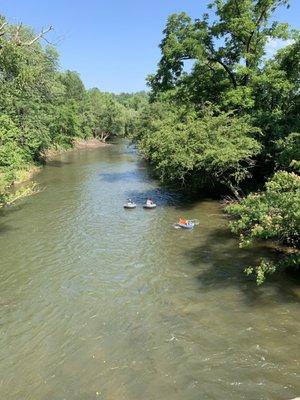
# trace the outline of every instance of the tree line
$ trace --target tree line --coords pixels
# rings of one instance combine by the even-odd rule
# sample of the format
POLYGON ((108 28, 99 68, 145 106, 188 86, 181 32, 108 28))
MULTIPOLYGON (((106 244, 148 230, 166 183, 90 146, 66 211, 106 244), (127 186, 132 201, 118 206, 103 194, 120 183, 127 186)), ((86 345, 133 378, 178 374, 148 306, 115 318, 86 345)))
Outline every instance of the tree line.
POLYGON ((240 246, 249 246, 253 241, 271 239, 287 246, 288 252, 276 263, 262 259, 259 265, 247 267, 246 272, 255 275, 258 283, 262 283, 267 275, 284 267, 298 268, 299 264, 300 198, 300 35, 286 23, 280 23, 273 20, 274 12, 281 7, 289 7, 288 0, 212 0, 208 6, 208 12, 199 18, 193 19, 183 12, 169 17, 163 32, 163 38, 160 44, 161 56, 156 73, 147 77, 150 88, 150 101, 138 114, 132 133, 140 151, 151 164, 162 181, 176 182, 199 191, 209 189, 218 193, 229 194, 236 200, 226 208, 232 219, 230 226, 233 232, 240 236, 240 246), (281 39, 287 44, 271 57, 266 56, 267 43, 281 39))
POLYGON ((78 73, 73 71, 61 71, 59 67, 59 56, 54 46, 48 44, 47 34, 53 27, 42 30, 38 35, 31 28, 21 24, 17 25, 9 24, 4 17, 0 15, 0 174, 0 205, 7 201, 9 189, 14 181, 20 177, 31 165, 44 163, 46 152, 49 148, 67 148, 72 146, 76 138, 85 139, 96 137, 104 141, 111 135, 123 135, 129 130, 138 108, 144 102, 147 97, 146 93, 139 93, 132 95, 115 95, 103 92, 96 88, 87 90, 82 82, 78 73))

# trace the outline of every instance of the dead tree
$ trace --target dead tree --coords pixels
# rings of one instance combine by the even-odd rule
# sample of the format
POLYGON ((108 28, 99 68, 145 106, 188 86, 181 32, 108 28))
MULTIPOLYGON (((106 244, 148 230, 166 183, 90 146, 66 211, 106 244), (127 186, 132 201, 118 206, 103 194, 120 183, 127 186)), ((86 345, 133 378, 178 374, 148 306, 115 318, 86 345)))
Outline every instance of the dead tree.
POLYGON ((9 31, 7 28, 8 23, 4 21, 0 27, 0 37, 7 35, 6 40, 11 43, 13 43, 18 46, 30 46, 32 45, 37 41, 41 39, 45 40, 47 43, 51 43, 45 38, 46 34, 52 30, 53 30, 53 26, 51 25, 47 28, 41 30, 36 36, 29 40, 25 41, 21 39, 20 35, 22 28, 22 23, 18 25, 17 26, 14 32, 9 31))
POLYGON ((93 132, 94 138, 99 139, 101 142, 105 143, 108 138, 109 138, 111 134, 107 132, 102 131, 100 128, 94 128, 93 132))

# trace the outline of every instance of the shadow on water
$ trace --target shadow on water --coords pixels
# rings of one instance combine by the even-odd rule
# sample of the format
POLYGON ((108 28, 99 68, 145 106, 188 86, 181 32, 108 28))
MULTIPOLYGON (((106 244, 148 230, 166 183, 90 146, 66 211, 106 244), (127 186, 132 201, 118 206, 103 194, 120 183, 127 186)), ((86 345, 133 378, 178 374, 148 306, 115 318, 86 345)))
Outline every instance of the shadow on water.
MULTIPOLYGON (((142 191, 136 190, 130 190, 125 192, 125 197, 130 198, 137 203, 143 202, 148 198, 152 199, 158 206, 174 207, 176 209, 180 211, 187 211, 191 210, 196 206, 202 201, 209 201, 213 200, 205 195, 194 195, 189 194, 186 190, 182 189, 174 188, 168 186, 158 185, 157 186, 147 190, 142 191)), ((142 179, 144 182, 145 180, 143 177, 142 179)))
POLYGON ((0 235, 3 235, 12 230, 16 230, 15 226, 14 228, 13 228, 5 222, 3 222, 3 218, 4 219, 10 216, 10 215, 20 211, 26 207, 27 203, 23 201, 16 204, 8 205, 3 207, 0 211, 0 235))
POLYGON ((243 292, 245 304, 253 306, 270 305, 276 302, 283 303, 296 302, 300 302, 299 295, 292 290, 297 287, 297 283, 284 272, 279 272, 268 278, 268 281, 262 286, 258 287, 252 277, 247 277, 243 270, 249 265, 256 265, 263 258, 276 259, 276 254, 269 248, 262 245, 246 249, 240 249, 236 240, 231 234, 226 227, 221 227, 211 232, 206 232, 204 241, 194 248, 185 253, 191 265, 197 267, 202 266, 201 270, 197 276, 201 289, 211 290, 222 289, 232 286, 243 292))
POLYGON ((9 225, 1 223, 1 220, 0 222, 0 235, 4 234, 11 230, 12 229, 9 225))
MULTIPOLYGON (((15 213, 16 213, 22 210, 28 206, 28 204, 23 197, 21 200, 17 200, 17 201, 9 205, 5 205, 4 207, 0 209, 0 222, 2 217, 3 218, 15 213)), ((28 196, 27 199, 29 198, 28 196)))
POLYGON ((122 152, 122 153, 126 155, 126 154, 133 155, 135 157, 136 157, 137 151, 136 146, 132 144, 128 144, 122 152))
MULTIPOLYGON (((99 174, 100 178, 105 182, 110 183, 126 181, 127 182, 134 181, 134 182, 138 181, 145 182, 147 176, 141 176, 140 172, 138 171, 124 171, 126 172, 121 172, 101 173, 99 174)), ((150 179, 147 180, 150 182, 150 179)))
POLYGON ((174 207, 179 210, 184 211, 192 210, 201 201, 219 200, 221 196, 217 193, 212 191, 192 191, 190 187, 180 185, 180 183, 160 182, 157 177, 153 168, 142 159, 135 161, 136 168, 134 172, 110 174, 101 174, 107 182, 127 179, 128 180, 135 181, 156 183, 156 187, 143 191, 135 190, 129 190, 124 194, 138 203, 150 197, 158 206, 167 206, 174 207))
POLYGON ((66 165, 68 165, 72 163, 68 161, 64 161, 59 159, 54 159, 52 160, 47 161, 45 165, 52 167, 60 168, 66 165))
MULTIPOLYGON (((184 190, 182 190, 178 192, 180 201, 179 201, 175 204, 175 208, 182 211, 187 211, 191 210, 195 208, 195 206, 199 205, 199 202, 210 202, 213 200, 218 200, 221 198, 217 196, 215 197, 206 195, 208 194, 206 193, 195 193, 191 194, 184 190)), ((221 204, 220 207, 221 209, 221 204)))
POLYGON ((175 207, 183 202, 183 197, 181 193, 176 191, 172 191, 166 188, 157 186, 157 187, 142 191, 136 190, 130 190, 125 192, 126 197, 131 199, 138 204, 142 204, 149 198, 153 200, 158 206, 166 206, 175 207))

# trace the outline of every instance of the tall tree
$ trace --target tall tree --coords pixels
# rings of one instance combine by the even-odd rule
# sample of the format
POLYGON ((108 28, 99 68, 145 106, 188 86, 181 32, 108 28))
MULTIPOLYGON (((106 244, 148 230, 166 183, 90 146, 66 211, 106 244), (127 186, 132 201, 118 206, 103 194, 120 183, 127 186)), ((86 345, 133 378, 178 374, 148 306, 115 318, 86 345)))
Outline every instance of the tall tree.
POLYGON ((270 38, 288 38, 287 24, 270 23, 270 17, 277 7, 283 5, 288 5, 288 0, 213 0, 208 7, 215 10, 215 19, 211 21, 210 14, 206 14, 200 19, 192 20, 186 13, 174 14, 169 17, 164 33, 164 37, 160 45, 162 57, 159 63, 157 73, 149 78, 149 82, 154 94, 174 87, 180 80, 184 72, 184 60, 192 60, 204 68, 212 71, 213 77, 221 68, 224 76, 232 88, 248 85, 250 80, 257 70, 262 57, 265 53, 265 45, 270 38))

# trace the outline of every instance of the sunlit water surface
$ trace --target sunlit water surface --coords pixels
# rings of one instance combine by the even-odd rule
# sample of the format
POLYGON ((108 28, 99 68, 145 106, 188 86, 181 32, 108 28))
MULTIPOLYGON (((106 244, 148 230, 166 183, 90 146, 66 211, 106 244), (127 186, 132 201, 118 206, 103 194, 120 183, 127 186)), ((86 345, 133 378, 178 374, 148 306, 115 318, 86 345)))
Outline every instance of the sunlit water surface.
POLYGON ((177 193, 160 188, 149 176, 146 166, 124 142, 106 148, 75 151, 62 155, 48 165, 36 178, 43 191, 2 212, 0 219, 0 305, 1 309, 0 378, 0 398, 7 400, 86 400, 95 399, 118 400, 153 400, 288 399, 300 394, 299 339, 300 322, 299 287, 287 278, 271 282, 260 290, 242 274, 243 267, 265 254, 267 249, 239 250, 235 241, 225 228, 226 223, 218 202, 210 200, 192 201, 177 193), (201 224, 191 231, 177 230, 172 226, 179 216, 199 219, 201 224), (125 211, 122 206, 127 197, 133 198, 140 205, 135 211, 125 211), (158 209, 147 211, 140 206, 148 195, 158 204, 158 209))

